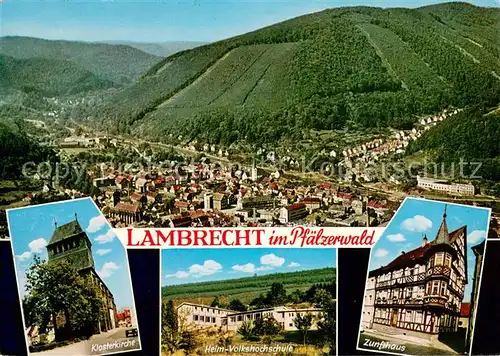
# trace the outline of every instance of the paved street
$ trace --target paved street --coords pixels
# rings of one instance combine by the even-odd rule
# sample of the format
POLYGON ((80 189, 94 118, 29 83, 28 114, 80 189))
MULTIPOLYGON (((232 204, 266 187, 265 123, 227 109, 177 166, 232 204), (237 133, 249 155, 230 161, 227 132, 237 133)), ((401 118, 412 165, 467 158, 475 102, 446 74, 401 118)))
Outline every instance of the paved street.
POLYGON ((118 328, 107 332, 92 336, 89 340, 87 340, 43 352, 31 353, 31 355, 55 355, 59 356, 78 355, 97 355, 138 349, 140 345, 138 337, 130 338, 126 338, 125 333, 126 328, 118 328))

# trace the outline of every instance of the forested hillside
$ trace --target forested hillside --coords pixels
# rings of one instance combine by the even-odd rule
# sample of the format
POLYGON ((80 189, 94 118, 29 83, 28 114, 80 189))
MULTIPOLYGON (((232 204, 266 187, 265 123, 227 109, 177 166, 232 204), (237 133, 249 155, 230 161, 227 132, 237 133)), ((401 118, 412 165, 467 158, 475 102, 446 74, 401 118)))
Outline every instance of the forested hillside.
POLYGON ((37 142, 29 137, 24 127, 24 122, 21 120, 10 120, 0 115, 0 179, 19 178, 22 172, 22 165, 26 162, 38 163, 53 158, 54 152, 49 148, 40 146, 37 142))
POLYGON ((463 161, 463 174, 468 175, 473 174, 489 180, 500 181, 500 111, 492 112, 485 115, 478 109, 474 108, 461 113, 426 132, 420 139, 411 143, 408 148, 408 154, 413 154, 420 151, 425 151, 431 155, 435 162, 454 163, 458 173, 458 162, 463 161))
POLYGON ((216 281, 184 284, 162 287, 162 295, 164 298, 181 300, 210 300, 215 297, 228 298, 229 300, 238 299, 247 303, 267 291, 273 283, 281 283, 289 294, 297 290, 304 291, 317 284, 336 284, 336 271, 333 267, 313 270, 284 273, 278 273, 220 281, 216 281))
POLYGON ((121 45, 115 45, 100 43, 92 43, 69 41, 56 41, 25 37, 0 37, 0 54, 7 55, 19 59, 40 59, 61 60, 70 62, 86 70, 103 79, 119 84, 129 84, 135 80, 161 58, 129 46, 121 45))
POLYGON ((451 105, 458 107, 474 105, 484 109, 500 103, 500 9, 486 9, 463 3, 450 3, 414 9, 385 9, 362 7, 332 9, 296 18, 243 35, 175 54, 157 63, 133 85, 117 93, 100 116, 118 131, 149 135, 160 140, 170 133, 226 145, 242 139, 255 143, 274 142, 282 138, 301 138, 306 129, 318 130, 370 128, 382 127, 409 128, 418 115, 433 113, 451 105))
POLYGON ((52 96, 77 94, 94 90, 109 88, 117 85, 109 80, 102 79, 91 72, 71 62, 63 60, 38 58, 26 59, 16 59, 12 57, 4 55, 0 55, 0 88, 10 90, 15 89, 27 93, 35 92, 41 95, 49 97, 52 96))

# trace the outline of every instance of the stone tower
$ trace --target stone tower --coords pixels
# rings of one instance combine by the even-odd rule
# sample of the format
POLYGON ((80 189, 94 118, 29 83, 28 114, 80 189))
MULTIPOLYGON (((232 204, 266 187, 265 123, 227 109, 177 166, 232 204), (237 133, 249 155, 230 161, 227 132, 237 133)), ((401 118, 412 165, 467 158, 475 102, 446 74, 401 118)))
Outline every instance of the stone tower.
POLYGON ((75 219, 63 225, 59 226, 55 222, 55 229, 49 242, 46 247, 48 252, 48 257, 49 261, 54 261, 62 259, 67 261, 78 271, 95 268, 94 261, 91 250, 91 244, 90 240, 85 232, 81 227, 75 213, 75 219))

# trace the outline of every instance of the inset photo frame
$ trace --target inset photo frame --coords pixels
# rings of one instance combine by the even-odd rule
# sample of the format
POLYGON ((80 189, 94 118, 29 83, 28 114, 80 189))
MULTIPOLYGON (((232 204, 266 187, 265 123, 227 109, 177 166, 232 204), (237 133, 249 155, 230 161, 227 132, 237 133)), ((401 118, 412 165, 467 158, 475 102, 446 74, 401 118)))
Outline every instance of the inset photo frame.
POLYGON ((482 260, 476 250, 485 244, 490 218, 491 209, 412 198, 406 198, 371 251, 357 346, 358 350, 373 351, 379 353, 416 355, 431 354, 469 354, 473 336, 473 328, 482 268, 482 260))
POLYGON ((78 199, 8 210, 7 216, 10 233, 27 346, 29 355, 107 355, 126 351, 141 350, 137 317, 126 249, 116 237, 111 227, 91 198, 78 199))

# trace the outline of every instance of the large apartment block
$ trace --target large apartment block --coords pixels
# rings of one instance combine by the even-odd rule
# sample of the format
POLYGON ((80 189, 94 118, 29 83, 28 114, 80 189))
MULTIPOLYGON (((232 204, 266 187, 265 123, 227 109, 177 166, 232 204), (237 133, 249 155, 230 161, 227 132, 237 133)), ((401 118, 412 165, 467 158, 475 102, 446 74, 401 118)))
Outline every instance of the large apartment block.
POLYGON ((399 333, 430 339, 435 339, 442 333, 457 331, 461 304, 464 297, 464 290, 467 283, 466 225, 450 233, 447 227, 445 210, 441 224, 434 240, 430 243, 424 235, 421 247, 402 254, 387 265, 371 271, 369 275, 371 286, 365 291, 364 312, 362 323, 363 327, 394 334, 399 333))
POLYGON ((187 324, 193 324, 200 327, 208 327, 213 326, 222 327, 229 331, 235 331, 246 321, 254 321, 261 318, 272 317, 280 324, 283 330, 288 331, 296 331, 294 320, 298 315, 312 314, 314 316, 312 329, 317 330, 317 323, 321 318, 322 309, 312 308, 302 308, 298 309, 283 306, 240 312, 200 304, 188 303, 183 303, 177 307, 178 318, 183 318, 187 324))

